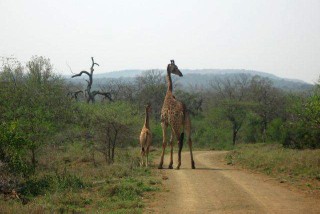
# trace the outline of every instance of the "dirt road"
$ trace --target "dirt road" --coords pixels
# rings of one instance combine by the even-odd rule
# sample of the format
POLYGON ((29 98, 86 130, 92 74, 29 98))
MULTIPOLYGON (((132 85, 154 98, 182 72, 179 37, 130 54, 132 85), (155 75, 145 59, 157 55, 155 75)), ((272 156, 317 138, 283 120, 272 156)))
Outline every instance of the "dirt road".
MULTIPOLYGON (((273 181, 268 180, 266 176, 257 175, 242 170, 238 170, 221 162, 221 156, 225 154, 224 152, 212 151, 200 151, 194 153, 197 169, 194 170, 190 169, 190 160, 189 153, 184 152, 182 156, 182 166, 180 170, 176 170, 162 169, 161 173, 164 179, 164 184, 166 191, 159 193, 150 205, 145 211, 147 213, 291 213, 301 213, 305 214, 314 213, 320 213, 320 200, 306 197, 301 193, 291 191, 287 188, 273 181)), ((166 159, 164 167, 170 162, 166 159)), ((178 159, 175 155, 174 160, 178 159)))

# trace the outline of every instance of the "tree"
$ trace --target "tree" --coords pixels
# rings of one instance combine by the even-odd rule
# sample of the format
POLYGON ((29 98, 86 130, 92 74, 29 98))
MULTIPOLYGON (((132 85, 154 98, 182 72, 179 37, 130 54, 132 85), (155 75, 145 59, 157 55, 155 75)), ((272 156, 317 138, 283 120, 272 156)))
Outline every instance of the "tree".
POLYGON ((141 110, 144 107, 146 103, 151 103, 152 108, 156 119, 159 120, 163 101, 166 93, 166 86, 165 77, 161 74, 163 74, 163 72, 158 70, 148 70, 150 71, 145 71, 141 76, 137 76, 135 80, 135 84, 137 88, 137 94, 136 99, 141 110))
POLYGON ((80 76, 83 74, 84 74, 88 75, 89 79, 90 80, 86 80, 87 82, 87 87, 86 92, 88 96, 87 99, 87 103, 90 103, 90 100, 93 104, 95 101, 95 96, 97 95, 101 95, 110 100, 111 101, 112 101, 111 94, 108 92, 102 92, 98 90, 91 91, 93 82, 93 77, 94 65, 99 66, 99 64, 94 62, 93 56, 92 58, 91 56, 92 64, 90 69, 90 73, 86 71, 82 71, 79 73, 72 76, 72 78, 79 76, 80 76))
POLYGON ((202 111, 202 106, 204 98, 200 92, 188 92, 181 90, 176 90, 175 95, 180 100, 184 103, 188 105, 188 110, 191 115, 195 116, 201 113, 202 111))
POLYGON ((105 91, 109 91, 112 95, 114 101, 124 101, 132 103, 134 103, 137 95, 137 88, 135 84, 133 82, 125 81, 122 79, 110 79, 107 85, 103 86, 103 90, 105 91))
POLYGON ((95 149, 103 154, 107 163, 111 165, 114 161, 115 155, 115 149, 122 144, 126 144, 136 140, 135 144, 138 143, 137 138, 133 138, 132 136, 138 136, 139 130, 137 123, 137 114, 134 114, 135 111, 131 104, 125 102, 121 102, 113 102, 108 104, 108 108, 106 108, 104 103, 100 103, 95 105, 81 105, 81 110, 79 116, 83 124, 87 124, 84 128, 84 133, 86 136, 91 135, 91 142, 95 142, 93 145, 95 149))
POLYGON ((287 133, 285 138, 283 144, 288 147, 302 149, 306 148, 310 148, 314 149, 316 148, 320 148, 320 93, 319 82, 315 87, 312 95, 306 98, 297 97, 292 103, 294 103, 293 107, 291 107, 289 112, 290 116, 286 124, 287 133))
POLYGON ((218 97, 217 104, 217 108, 220 108, 220 111, 223 117, 228 120, 231 124, 232 130, 232 141, 234 146, 236 144, 237 136, 246 118, 247 113, 250 103, 246 102, 248 95, 248 90, 250 81, 249 80, 249 76, 240 74, 231 78, 217 79, 213 80, 210 84, 214 90, 218 97))
POLYGON ((27 150, 28 142, 18 130, 17 127, 17 123, 13 122, 9 124, 5 123, 0 124, 0 162, 5 163, 6 170, 16 175, 28 176, 34 169, 28 161, 26 157, 27 157, 27 150))
POLYGON ((17 109, 21 106, 22 96, 24 89, 23 85, 25 80, 25 76, 23 73, 24 68, 21 63, 14 58, 2 58, 2 66, 0 70, 0 83, 1 81, 0 88, 0 121, 6 121, 7 118, 15 118, 17 113, 17 109))
POLYGON ((23 134, 22 138, 26 139, 27 147, 30 151, 31 161, 34 167, 36 166, 36 154, 39 148, 59 130, 63 129, 65 125, 70 119, 70 113, 73 110, 72 103, 66 96, 67 89, 63 79, 53 73, 53 68, 48 58, 33 56, 30 61, 26 63, 25 69, 20 65, 9 61, 2 68, 0 75, 0 80, 6 84, 1 84, 1 90, 0 97, 7 102, 1 103, 0 107, 4 113, 1 120, 9 124, 13 122, 17 124, 18 131, 23 134))
POLYGON ((241 102, 228 101, 224 101, 222 105, 222 115, 230 121, 232 125, 232 141, 234 146, 236 143, 238 133, 242 126, 246 118, 247 113, 248 109, 246 104, 241 102))
POLYGON ((256 103, 253 109, 256 114, 260 117, 261 123, 261 128, 260 128, 262 136, 262 141, 266 143, 267 135, 267 131, 268 125, 274 118, 280 117, 284 115, 284 98, 279 90, 272 86, 272 83, 270 79, 256 76, 251 79, 250 86, 250 96, 252 100, 256 103))

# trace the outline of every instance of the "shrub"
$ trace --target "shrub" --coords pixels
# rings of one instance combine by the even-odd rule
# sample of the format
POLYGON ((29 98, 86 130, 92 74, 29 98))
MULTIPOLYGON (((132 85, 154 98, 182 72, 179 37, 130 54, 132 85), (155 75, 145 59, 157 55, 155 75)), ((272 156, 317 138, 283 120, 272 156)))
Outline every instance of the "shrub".
POLYGON ((316 90, 315 94, 300 103, 298 102, 291 111, 292 111, 291 115, 292 119, 287 123, 286 128, 287 132, 283 141, 283 145, 287 147, 300 149, 309 148, 313 149, 320 148, 320 92, 316 90))
POLYGON ((0 125, 0 160, 7 165, 7 170, 12 173, 16 175, 22 174, 20 175, 26 176, 33 172, 33 168, 30 163, 26 159, 27 151, 29 142, 17 131, 17 125, 19 124, 13 122, 9 124, 4 123, 0 125))
POLYGON ((42 195, 48 191, 63 191, 67 189, 71 189, 75 190, 77 189, 81 189, 87 186, 82 180, 81 178, 75 175, 69 174, 65 174, 61 175, 57 174, 49 174, 41 177, 37 177, 31 178, 22 184, 21 193, 21 194, 29 197, 33 197, 38 195, 42 195))

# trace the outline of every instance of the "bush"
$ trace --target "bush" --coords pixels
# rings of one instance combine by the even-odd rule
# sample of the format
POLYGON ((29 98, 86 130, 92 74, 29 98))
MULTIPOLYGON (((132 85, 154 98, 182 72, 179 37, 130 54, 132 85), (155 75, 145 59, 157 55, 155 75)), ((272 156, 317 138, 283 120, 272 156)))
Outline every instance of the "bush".
POLYGON ((0 161, 6 164, 8 172, 18 175, 26 176, 33 172, 33 167, 26 159, 29 142, 22 136, 22 134, 17 131, 17 123, 12 123, 8 124, 4 123, 0 125, 0 161))
POLYGON ((87 186, 81 179, 81 178, 75 175, 67 174, 61 175, 57 174, 53 175, 48 174, 41 177, 35 177, 28 180, 20 186, 22 186, 21 194, 29 197, 33 197, 39 195, 41 195, 49 191, 63 191, 67 189, 78 190, 76 189, 81 189, 87 186))
MULTIPOLYGON (((86 137, 88 141, 96 142, 90 146, 93 147, 103 154, 107 163, 109 164, 113 163, 116 155, 115 150, 116 147, 123 147, 131 145, 138 145, 137 138, 140 128, 138 121, 137 113, 134 109, 130 103, 122 102, 111 102, 107 106, 103 103, 93 105, 89 105, 85 104, 79 105, 80 109, 79 120, 84 130, 86 136, 90 135, 90 137, 86 137)), ((142 128, 142 122, 141 125, 142 128)))
POLYGON ((320 91, 315 91, 315 94, 303 101, 298 102, 293 108, 291 114, 291 120, 287 122, 286 129, 287 131, 283 141, 283 145, 287 147, 301 149, 309 148, 313 149, 320 148, 320 91))
POLYGON ((320 173, 320 150, 298 150, 285 148, 280 144, 254 144, 237 146, 234 151, 230 152, 226 157, 228 164, 233 164, 237 165, 239 164, 247 168, 263 172, 264 173, 279 177, 285 177, 292 180, 296 179, 298 180, 302 178, 318 180, 320 173))
POLYGON ((286 131, 285 130, 285 124, 283 120, 279 118, 272 120, 269 125, 268 132, 268 140, 272 142, 282 142, 284 140, 286 131))
POLYGON ((261 118, 260 118, 254 114, 249 114, 248 119, 248 120, 243 128, 243 138, 244 142, 249 143, 255 143, 261 141, 262 137, 261 132, 261 118))
POLYGON ((54 134, 64 129, 67 124, 71 121, 73 110, 72 102, 66 96, 66 92, 67 86, 62 78, 53 73, 52 66, 48 58, 34 56, 23 68, 21 64, 16 65, 12 62, 8 61, 0 68, 0 114, 1 112, 0 120, 8 124, 17 123, 16 130, 20 132, 20 137, 24 139, 24 143, 31 154, 29 158, 35 169, 37 162, 37 155, 39 148, 49 141, 54 134))
POLYGON ((192 133, 193 147, 198 148, 207 148, 221 150, 228 150, 232 148, 232 141, 230 127, 229 123, 221 118, 219 114, 216 109, 212 109, 211 111, 203 116, 199 115, 195 117, 192 117, 192 133))

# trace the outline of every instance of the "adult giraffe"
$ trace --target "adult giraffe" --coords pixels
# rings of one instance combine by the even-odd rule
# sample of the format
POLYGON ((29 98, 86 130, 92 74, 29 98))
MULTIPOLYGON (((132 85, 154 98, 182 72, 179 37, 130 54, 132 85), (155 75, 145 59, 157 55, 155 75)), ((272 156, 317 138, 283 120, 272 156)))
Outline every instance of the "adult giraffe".
POLYGON ((161 123, 163 135, 162 151, 161 158, 158 168, 162 170, 164 156, 167 140, 167 129, 170 124, 171 128, 171 133, 170 146, 171 148, 169 169, 173 169, 173 141, 175 138, 178 142, 179 149, 178 154, 178 164, 176 169, 179 169, 181 165, 181 152, 183 145, 184 132, 186 132, 187 139, 190 151, 191 159, 191 165, 192 169, 195 169, 195 164, 193 158, 192 150, 191 131, 191 123, 190 118, 185 105, 174 97, 172 93, 172 88, 173 90, 172 84, 171 73, 179 76, 183 76, 178 67, 172 59, 171 62, 167 67, 167 82, 168 86, 161 112, 161 123))

